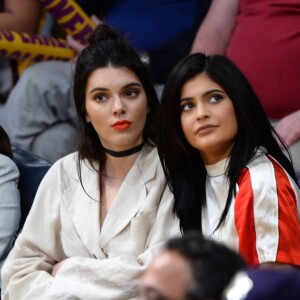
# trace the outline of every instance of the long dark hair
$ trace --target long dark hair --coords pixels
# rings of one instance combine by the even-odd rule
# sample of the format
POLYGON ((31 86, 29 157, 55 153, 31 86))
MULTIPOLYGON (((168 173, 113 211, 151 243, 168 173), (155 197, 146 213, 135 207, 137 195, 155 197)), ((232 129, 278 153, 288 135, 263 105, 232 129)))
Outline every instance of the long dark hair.
POLYGON ((94 160, 100 161, 100 169, 105 168, 106 156, 97 133, 91 123, 86 123, 86 106, 85 95, 87 83, 90 76, 96 69, 103 68, 108 66, 113 67, 124 67, 130 70, 139 78, 147 96, 147 104, 151 111, 147 115, 143 136, 144 140, 151 145, 155 145, 157 137, 157 111, 159 104, 157 96, 150 78, 149 71, 147 64, 142 61, 137 51, 122 38, 117 32, 105 25, 99 25, 96 29, 90 39, 90 45, 82 51, 77 60, 74 79, 74 96, 76 108, 79 120, 79 135, 78 142, 79 160, 87 159, 91 162, 94 160))
POLYGON ((202 208, 206 203, 206 190, 205 186, 206 174, 205 165, 198 151, 187 142, 181 127, 181 120, 180 101, 182 88, 185 83, 201 73, 205 73, 208 77, 222 87, 233 103, 238 126, 238 130, 231 153, 227 170, 229 182, 229 192, 224 210, 217 228, 223 223, 227 215, 233 194, 235 194, 235 184, 242 169, 250 160, 259 146, 266 148, 269 154, 277 160, 296 182, 296 175, 292 164, 279 147, 276 138, 281 142, 284 148, 288 150, 284 143, 276 133, 269 121, 255 92, 239 69, 225 56, 217 55, 207 56, 201 53, 189 55, 184 59, 173 69, 168 78, 162 95, 159 122, 158 151, 168 183, 175 197, 175 203, 174 210, 180 220, 181 230, 201 229, 201 218, 202 208))
POLYGON ((0 153, 6 156, 7 156, 12 159, 13 158, 13 154, 12 147, 9 137, 5 130, 4 130, 2 126, 0 126, 0 153))

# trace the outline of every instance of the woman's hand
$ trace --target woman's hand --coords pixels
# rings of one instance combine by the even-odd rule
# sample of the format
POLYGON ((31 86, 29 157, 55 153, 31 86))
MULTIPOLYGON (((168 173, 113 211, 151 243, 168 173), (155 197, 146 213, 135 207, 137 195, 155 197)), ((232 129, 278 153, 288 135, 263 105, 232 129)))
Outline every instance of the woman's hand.
MULTIPOLYGON (((81 43, 74 39, 71 35, 67 35, 66 40, 69 46, 75 51, 77 55, 71 60, 75 62, 76 61, 78 56, 82 50, 87 46, 82 44, 81 43)), ((92 22, 97 26, 101 24, 103 22, 95 16, 93 15, 91 18, 92 22)))
POLYGON ((57 263, 54 265, 53 266, 51 274, 54 278, 59 271, 64 263, 67 259, 65 259, 63 260, 62 261, 57 263))

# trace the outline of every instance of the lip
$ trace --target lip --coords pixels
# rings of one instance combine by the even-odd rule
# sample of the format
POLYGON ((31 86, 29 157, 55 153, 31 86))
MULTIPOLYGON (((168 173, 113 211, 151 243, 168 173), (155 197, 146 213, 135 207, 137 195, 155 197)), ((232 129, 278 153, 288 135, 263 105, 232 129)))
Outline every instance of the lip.
POLYGON ((218 126, 210 124, 206 124, 208 125, 203 125, 197 128, 196 133, 197 134, 207 134, 214 130, 214 129, 218 127, 218 126))
POLYGON ((124 130, 128 129, 131 125, 132 123, 130 121, 126 120, 120 120, 112 124, 112 127, 117 130, 124 130))

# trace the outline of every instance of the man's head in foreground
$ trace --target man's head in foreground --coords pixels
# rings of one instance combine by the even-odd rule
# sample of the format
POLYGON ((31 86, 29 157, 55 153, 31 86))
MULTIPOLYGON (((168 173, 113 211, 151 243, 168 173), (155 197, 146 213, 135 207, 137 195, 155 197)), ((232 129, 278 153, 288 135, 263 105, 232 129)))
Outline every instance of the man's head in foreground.
POLYGON ((200 233, 193 232, 180 237, 169 240, 165 248, 154 258, 141 278, 140 287, 140 300, 196 300, 220 299, 223 291, 235 274, 239 271, 245 269, 245 264, 239 254, 214 241, 203 238, 200 233))

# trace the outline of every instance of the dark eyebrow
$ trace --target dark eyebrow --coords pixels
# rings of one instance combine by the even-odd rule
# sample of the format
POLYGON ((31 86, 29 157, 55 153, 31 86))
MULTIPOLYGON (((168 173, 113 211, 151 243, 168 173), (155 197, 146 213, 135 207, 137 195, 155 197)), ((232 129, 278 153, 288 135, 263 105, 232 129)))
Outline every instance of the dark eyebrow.
POLYGON ((108 89, 107 88, 97 87, 93 89, 89 92, 90 94, 96 91, 108 91, 108 89))
MULTIPOLYGON (((131 87, 141 87, 143 86, 139 83, 135 82, 130 82, 132 83, 129 83, 122 87, 122 90, 124 90, 131 87)), ((101 87, 97 87, 93 89, 89 92, 92 93, 96 91, 108 91, 109 89, 101 87)))
POLYGON ((132 82, 134 83, 130 83, 124 86, 123 89, 126 89, 130 87, 136 87, 134 86, 138 87, 142 87, 143 86, 139 83, 132 82))
MULTIPOLYGON (((200 96, 205 97, 206 97, 210 95, 215 93, 219 93, 226 94, 223 90, 217 89, 212 89, 205 92, 205 93, 200 96)), ((193 98, 191 97, 186 97, 188 98, 184 98, 180 99, 180 102, 189 101, 193 98)))

